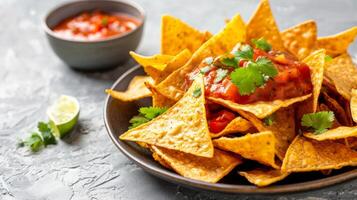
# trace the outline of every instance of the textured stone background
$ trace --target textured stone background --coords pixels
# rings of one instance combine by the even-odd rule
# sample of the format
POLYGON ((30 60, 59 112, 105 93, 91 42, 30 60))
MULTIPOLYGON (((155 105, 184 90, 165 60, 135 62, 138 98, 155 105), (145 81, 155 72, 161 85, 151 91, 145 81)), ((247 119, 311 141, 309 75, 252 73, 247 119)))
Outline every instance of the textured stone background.
MULTIPOLYGON (((108 137, 103 122, 102 113, 105 96, 103 90, 108 87, 126 70, 133 65, 132 61, 123 66, 111 71, 99 73, 87 73, 75 71, 67 67, 54 55, 45 39, 40 21, 48 10, 57 5, 61 1, 49 0, 0 0, 0 7, 0 75, 0 200, 25 199, 35 200, 50 199, 72 200, 83 199, 153 199, 157 200, 166 199, 259 199, 263 196, 226 195, 209 192, 200 192, 167 183, 149 175, 133 164, 117 150, 108 137), (81 114, 78 127, 71 137, 34 155, 24 149, 16 149, 17 139, 28 135, 39 120, 46 120, 45 110, 49 103, 61 94, 75 95, 81 103, 81 114)), ((231 16, 239 10, 246 21, 257 5, 257 1, 232 0, 208 1, 200 0, 168 1, 137 0, 147 11, 146 30, 138 53, 150 55, 159 51, 159 30, 160 14, 170 13, 199 28, 217 32, 224 24, 223 20, 231 16)), ((306 19, 315 19, 319 26, 319 35, 333 34, 357 24, 357 1, 351 0, 327 1, 293 0, 295 1, 273 0, 271 4, 281 30, 306 19)), ((308 199, 312 200, 335 199, 357 199, 357 180, 332 187, 310 192, 270 197, 264 195, 264 199, 308 199)), ((357 46, 355 43, 350 50, 357 57, 357 46)))

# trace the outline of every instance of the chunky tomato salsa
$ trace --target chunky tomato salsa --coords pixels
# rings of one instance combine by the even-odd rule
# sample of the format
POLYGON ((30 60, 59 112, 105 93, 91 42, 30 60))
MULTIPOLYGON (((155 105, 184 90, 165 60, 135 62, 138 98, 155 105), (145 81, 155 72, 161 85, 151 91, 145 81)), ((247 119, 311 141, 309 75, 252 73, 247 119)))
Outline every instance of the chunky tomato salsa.
POLYGON ((209 129, 211 133, 218 133, 222 131, 231 121, 237 117, 237 114, 227 109, 226 109, 219 105, 209 102, 207 102, 206 107, 206 112, 209 129))
POLYGON ((91 12, 84 12, 76 16, 67 19, 58 24, 53 30, 58 36, 69 39, 82 40, 94 40, 103 39, 114 36, 120 35, 130 31, 136 28, 140 23, 138 20, 133 17, 124 14, 116 13, 107 13, 99 11, 95 11, 91 12))
POLYGON ((244 45, 237 52, 232 55, 227 55, 214 58, 208 58, 203 61, 197 69, 187 76, 185 85, 189 85, 193 78, 199 73, 204 74, 205 88, 205 95, 211 97, 223 98, 241 104, 247 104, 259 101, 270 101, 278 99, 282 100, 305 95, 311 93, 312 89, 312 85, 310 77, 310 71, 307 65, 299 61, 288 53, 254 47, 248 45, 244 45))

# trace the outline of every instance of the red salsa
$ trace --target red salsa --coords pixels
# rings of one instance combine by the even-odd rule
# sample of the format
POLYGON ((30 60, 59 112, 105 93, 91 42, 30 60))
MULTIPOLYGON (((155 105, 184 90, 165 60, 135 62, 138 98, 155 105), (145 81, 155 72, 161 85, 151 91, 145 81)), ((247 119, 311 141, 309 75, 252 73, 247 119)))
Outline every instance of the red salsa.
POLYGON ((237 114, 229 110, 224 108, 221 106, 220 105, 209 102, 207 102, 206 106, 206 110, 207 118, 209 129, 211 133, 218 133, 222 131, 231 121, 237 117, 237 114))
POLYGON ((83 40, 90 41, 103 39, 123 34, 131 31, 137 27, 141 23, 133 17, 124 14, 118 13, 107 13, 100 11, 94 11, 92 12, 84 12, 76 16, 67 19, 58 24, 53 30, 58 36, 65 38, 79 40, 83 40))

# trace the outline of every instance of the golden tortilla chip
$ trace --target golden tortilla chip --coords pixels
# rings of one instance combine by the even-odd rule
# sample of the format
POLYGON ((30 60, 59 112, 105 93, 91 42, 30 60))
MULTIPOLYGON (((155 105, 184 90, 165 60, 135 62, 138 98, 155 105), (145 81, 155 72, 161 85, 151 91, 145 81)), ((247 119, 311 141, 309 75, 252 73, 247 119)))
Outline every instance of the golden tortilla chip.
POLYGON ((213 157, 213 147, 208 128, 206 116, 205 105, 204 89, 203 76, 198 76, 182 99, 164 113, 152 120, 135 128, 129 130, 120 136, 120 139, 125 140, 144 142, 148 144, 167 148, 193 154, 198 156, 209 157, 213 157))
POLYGON ((163 15, 161 23, 161 53, 169 55, 175 55, 182 51, 182 50, 187 49, 191 51, 191 52, 195 52, 198 48, 212 36, 209 32, 205 31, 206 32, 201 32, 198 30, 181 21, 181 20, 169 15, 163 15))
POLYGON ((343 54, 326 63, 325 66, 325 75, 328 79, 332 81, 335 86, 337 90, 342 96, 348 100, 352 99, 351 98, 351 90, 353 89, 357 89, 357 68, 354 64, 351 57, 347 54, 343 54))
POLYGON ((154 67, 150 66, 144 67, 145 72, 151 76, 154 79, 155 83, 155 84, 159 84, 162 81, 174 71, 185 65, 191 57, 192 56, 191 52, 187 49, 185 49, 178 54, 171 60, 167 63, 166 67, 162 70, 160 70, 154 67))
POLYGON ((239 172, 240 175, 246 178, 249 182, 254 184, 258 186, 258 187, 262 187, 267 186, 284 179, 285 178, 289 175, 289 173, 285 173, 278 169, 262 169, 258 168, 250 171, 239 172))
POLYGON ((162 148, 156 146, 152 146, 153 151, 168 165, 175 171, 179 174, 185 177, 197 180, 214 183, 218 182, 222 178, 238 165, 242 163, 242 160, 238 157, 217 149, 214 150, 214 155, 212 158, 208 158, 196 156, 178 151, 162 148))
POLYGON ((223 136, 232 134, 237 133, 241 133, 246 131, 253 127, 253 126, 250 122, 243 118, 239 116, 238 116, 229 123, 223 130, 218 133, 211 133, 211 137, 213 138, 217 138, 223 136))
POLYGON ((350 105, 350 109, 352 116, 353 121, 356 123, 357 123, 357 89, 353 89, 351 93, 352 97, 351 98, 350 105))
POLYGON ((147 76, 135 76, 131 81, 126 91, 123 92, 117 91, 110 89, 106 89, 105 92, 115 99, 117 99, 126 102, 134 101, 142 98, 149 97, 151 96, 151 92, 146 87, 144 82, 153 83, 153 81, 151 77, 147 76))
POLYGON ((282 32, 281 35, 285 48, 294 55, 301 60, 306 57, 312 52, 315 47, 317 39, 317 27, 316 22, 312 20, 309 20, 287 29, 282 32))
MULTIPOLYGON (((166 161, 159 156, 158 153, 154 152, 152 154, 152 155, 155 161, 159 162, 160 164, 166 168, 171 169, 172 169, 170 165, 166 163, 166 161)), ((152 148, 151 147, 152 151, 154 151, 156 151, 152 148)))
POLYGON ((183 94, 183 87, 185 80, 185 76, 189 73, 196 67, 197 67, 204 58, 212 56, 216 56, 221 55, 228 52, 239 42, 244 42, 246 37, 245 32, 245 25, 239 14, 232 18, 228 24, 226 24, 225 28, 217 34, 212 37, 199 48, 193 55, 189 62, 169 75, 164 81, 157 85, 157 89, 164 95, 169 98, 177 100, 181 98, 183 94))
POLYGON ((271 131, 262 132, 253 134, 248 134, 241 137, 236 137, 232 138, 222 137, 218 139, 213 140, 214 147, 224 150, 233 152, 242 156, 247 159, 254 160, 265 165, 270 166, 274 168, 279 168, 275 162, 275 144, 276 144, 274 135, 271 131))
POLYGON ((231 101, 218 98, 209 97, 208 99, 214 102, 230 109, 237 112, 242 111, 250 112, 260 119, 264 118, 270 115, 279 109, 285 107, 287 107, 297 102, 303 101, 307 99, 312 95, 310 94, 307 95, 284 100, 276 100, 269 102, 258 102, 250 104, 239 104, 231 101))
POLYGON ((324 74, 325 54, 325 50, 321 49, 323 50, 320 50, 316 51, 302 61, 310 67, 311 80, 313 87, 313 91, 312 102, 313 100, 312 107, 312 112, 316 112, 317 107, 318 103, 318 100, 322 85, 324 74))
POLYGON ((247 25, 247 41, 249 42, 253 39, 257 39, 262 38, 266 39, 272 46, 274 50, 285 50, 284 45, 282 39, 280 35, 280 32, 273 16, 268 0, 261 0, 259 5, 257 9, 251 18, 247 25))
POLYGON ((149 66, 150 66, 158 70, 162 71, 167 65, 174 57, 175 56, 161 54, 157 54, 152 56, 143 56, 136 53, 132 51, 129 52, 129 53, 136 62, 145 68, 149 66))
POLYGON ((325 91, 321 93, 325 104, 326 104, 330 111, 331 109, 335 115, 335 119, 341 124, 345 126, 352 126, 352 124, 350 123, 345 110, 344 109, 337 101, 328 95, 326 91, 325 91))
POLYGON ((326 49, 326 54, 334 57, 347 52, 349 46, 354 40, 357 35, 357 26, 356 26, 349 29, 334 35, 323 37, 319 37, 317 41, 317 47, 320 48, 326 49))
POLYGON ((315 171, 333 169, 339 169, 345 166, 357 166, 357 153, 349 148, 343 144, 338 143, 330 140, 322 141, 318 141, 311 139, 306 138, 302 136, 297 136, 290 146, 286 154, 282 167, 282 171, 287 172, 296 172, 315 171))
POLYGON ((151 91, 152 95, 152 103, 153 107, 161 107, 159 108, 165 107, 169 108, 170 107, 176 103, 177 102, 173 100, 168 98, 163 95, 158 91, 157 90, 152 84, 146 83, 146 87, 151 91))
POLYGON ((320 141, 327 140, 333 140, 342 139, 350 137, 357 137, 357 126, 353 127, 340 126, 340 127, 333 129, 328 130, 325 132, 320 134, 308 133, 304 133, 304 136, 312 139, 320 141))

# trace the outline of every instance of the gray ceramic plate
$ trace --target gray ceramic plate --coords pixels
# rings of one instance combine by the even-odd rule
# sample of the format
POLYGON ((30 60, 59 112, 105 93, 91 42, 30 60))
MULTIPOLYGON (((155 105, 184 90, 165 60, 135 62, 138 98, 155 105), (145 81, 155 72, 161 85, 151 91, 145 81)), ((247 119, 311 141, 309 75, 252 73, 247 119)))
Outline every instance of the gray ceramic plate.
MULTIPOLYGON (((110 137, 114 143, 122 152, 126 156, 146 171, 154 175, 167 181, 189 187, 214 191, 233 193, 249 193, 253 194, 262 193, 279 193, 296 192, 321 188, 346 181, 357 177, 357 169, 347 168, 340 170, 335 170, 330 176, 325 176, 318 172, 297 174, 292 174, 284 180, 274 185, 262 188, 255 187, 249 183, 234 170, 218 183, 215 184, 198 181, 183 177, 161 166, 151 158, 151 153, 139 147, 134 143, 122 141, 118 139, 119 135, 125 132, 129 124, 129 119, 136 114, 139 107, 151 105, 151 101, 150 98, 140 100, 136 102, 126 103, 120 102, 108 96, 105 103, 104 112, 104 119, 106 127, 110 137)), ((121 90, 125 90, 133 77, 137 75, 143 75, 144 71, 139 66, 135 66, 120 77, 114 84, 112 89, 121 90)))

